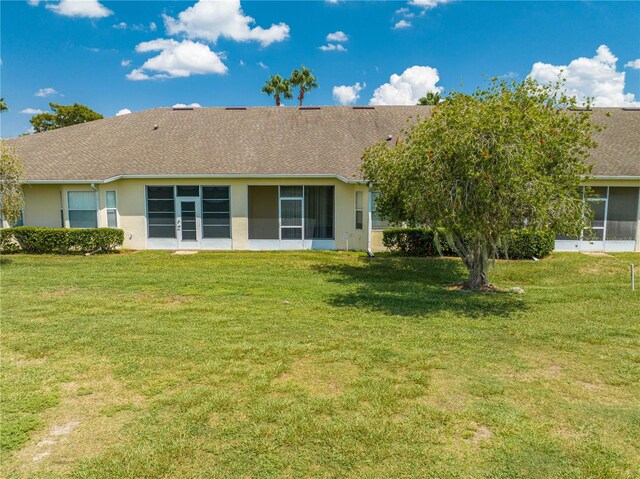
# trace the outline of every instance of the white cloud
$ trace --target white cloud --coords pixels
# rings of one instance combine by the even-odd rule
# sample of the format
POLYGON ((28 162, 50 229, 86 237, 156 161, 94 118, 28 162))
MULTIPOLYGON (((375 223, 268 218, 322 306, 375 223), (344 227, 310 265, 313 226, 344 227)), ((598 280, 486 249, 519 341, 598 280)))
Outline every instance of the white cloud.
POLYGON ((427 9, 431 9, 436 7, 441 4, 445 4, 450 2, 452 0, 410 0, 408 5, 411 5, 427 9))
POLYGON ((631 61, 627 62, 624 66, 625 68, 640 69, 640 59, 638 59, 631 61))
POLYGON ((114 24, 113 27, 115 29, 119 29, 123 30, 127 28, 127 26, 128 26, 126 22, 123 21, 117 24, 114 24))
POLYGON ((131 60, 127 59, 122 59, 120 63, 120 64, 122 67, 126 67, 130 65, 131 64, 131 60))
POLYGON ((327 42, 344 42, 348 41, 349 38, 347 34, 346 34, 342 31, 335 31, 337 32, 329 33, 326 37, 327 42))
POLYGON ((258 62, 257 63, 257 64, 260 68, 265 69, 265 70, 269 68, 266 64, 261 61, 260 61, 258 62))
POLYGON ((130 73, 126 75, 126 78, 133 81, 139 81, 148 80, 152 79, 152 77, 148 75, 141 69, 133 69, 130 73))
POLYGON ((34 96, 41 97, 45 97, 55 95, 60 93, 53 88, 49 87, 46 88, 42 88, 37 91, 34 95, 34 96))
POLYGON ((28 5, 37 7, 40 3, 40 0, 27 0, 28 5))
POLYGON ((248 41, 258 41, 261 45, 266 47, 272 43, 286 40, 289 36, 290 28, 286 23, 273 24, 267 29, 259 26, 249 27, 256 22, 252 17, 245 16, 240 5, 240 0, 199 0, 196 4, 186 9, 179 14, 177 19, 163 14, 166 29, 168 34, 173 35, 183 33, 189 38, 215 42, 221 37, 241 42, 248 41))
POLYGON ((150 23, 148 27, 143 24, 127 24, 126 22, 122 21, 113 25, 114 29, 122 30, 141 31, 147 31, 147 29, 150 31, 155 31, 157 28, 156 24, 153 22, 150 23))
POLYGON ((100 3, 98 0, 62 0, 58 3, 47 3, 46 8, 51 10, 60 15, 71 17, 94 18, 101 18, 109 16, 113 14, 113 12, 100 3))
POLYGON ((325 3, 333 4, 337 4, 341 2, 342 1, 344 0, 324 0, 327 2, 325 3))
POLYGON ((21 111, 22 112, 20 113, 33 115, 38 114, 45 113, 45 111, 43 110, 32 108, 26 108, 21 111))
POLYGON ((193 74, 224 74, 229 70, 217 54, 204 44, 188 40, 178 41, 170 39, 158 39, 136 45, 136 51, 142 53, 146 52, 161 51, 158 55, 149 59, 139 68, 132 70, 126 77, 131 80, 144 80, 165 78, 188 77, 193 74), (148 72, 156 72, 151 74, 148 72))
POLYGON ((555 65, 539 62, 534 64, 529 76, 544 84, 556 82, 560 76, 566 80, 564 86, 566 93, 577 98, 578 102, 583 102, 588 98, 592 98, 592 105, 602 107, 639 106, 640 102, 636 102, 634 94, 624 92, 625 86, 625 72, 617 72, 617 58, 606 45, 602 45, 596 50, 596 55, 592 58, 581 57, 573 60, 567 65, 555 65))
POLYGON ((390 81, 382 85, 375 90, 374 94, 369 103, 372 105, 414 105, 418 102, 419 98, 423 96, 428 92, 442 92, 443 88, 436 85, 439 80, 438 70, 428 66, 412 66, 404 71, 401 75, 394 74, 390 76, 390 81))
POLYGON ((359 98, 359 94, 362 89, 366 87, 366 82, 361 85, 358 81, 353 85, 333 86, 332 93, 334 101, 341 105, 349 105, 355 103, 359 98))
POLYGON ((177 103, 172 106, 172 108, 201 108, 201 105, 198 103, 185 104, 183 103, 177 103))
POLYGON ((335 51, 344 52, 348 50, 341 44, 335 44, 331 43, 329 44, 320 46, 319 49, 323 51, 335 51))
POLYGON ((403 29, 412 27, 412 23, 407 21, 403 19, 401 19, 394 25, 393 29, 403 29))
POLYGON ((157 30, 157 26, 155 22, 151 22, 149 25, 149 30, 152 31, 152 32, 157 30))
POLYGON ((118 111, 115 116, 120 116, 130 114, 132 113, 130 109, 125 108, 118 111))
POLYGON ((410 8, 402 7, 394 12, 395 15, 404 16, 402 17, 409 18, 413 18, 415 17, 415 13, 411 12, 410 8))

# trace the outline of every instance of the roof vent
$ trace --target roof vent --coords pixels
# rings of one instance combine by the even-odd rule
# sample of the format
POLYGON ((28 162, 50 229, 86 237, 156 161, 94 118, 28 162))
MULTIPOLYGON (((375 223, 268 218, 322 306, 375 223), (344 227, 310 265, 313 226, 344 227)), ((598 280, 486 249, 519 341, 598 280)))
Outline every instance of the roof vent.
POLYGON ((319 110, 322 108, 320 107, 315 106, 301 107, 303 106, 299 107, 299 110, 305 111, 308 110, 319 110))
POLYGON ((186 107, 172 107, 172 110, 175 111, 185 111, 194 110, 194 107, 184 106, 186 107))
POLYGON ((376 108, 373 106, 353 106, 352 108, 355 110, 373 110, 376 108))
POLYGON ((153 126, 153 130, 157 130, 159 127, 159 125, 158 124, 154 124, 153 126))
POLYGON ((392 135, 388 135, 386 139, 386 141, 390 141, 394 138, 393 137, 392 135))
POLYGON ((245 107, 225 107, 225 110, 228 111, 243 111, 248 109, 245 107))

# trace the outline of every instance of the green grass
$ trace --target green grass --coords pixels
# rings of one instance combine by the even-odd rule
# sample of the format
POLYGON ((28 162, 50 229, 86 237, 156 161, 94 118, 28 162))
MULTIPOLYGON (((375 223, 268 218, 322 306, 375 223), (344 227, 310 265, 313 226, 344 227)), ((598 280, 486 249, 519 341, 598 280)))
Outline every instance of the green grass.
POLYGON ((465 279, 459 260, 385 257, 370 259, 355 253, 308 252, 294 253, 203 253, 180 257, 164 251, 88 257, 20 256, 2 257, 2 476, 7 477, 141 478, 324 477, 375 478, 640 478, 640 292, 630 292, 627 265, 640 257, 633 254, 598 257, 561 253, 539 262, 498 262, 490 277, 501 287, 523 286, 527 294, 477 294, 448 290, 448 285, 465 279))

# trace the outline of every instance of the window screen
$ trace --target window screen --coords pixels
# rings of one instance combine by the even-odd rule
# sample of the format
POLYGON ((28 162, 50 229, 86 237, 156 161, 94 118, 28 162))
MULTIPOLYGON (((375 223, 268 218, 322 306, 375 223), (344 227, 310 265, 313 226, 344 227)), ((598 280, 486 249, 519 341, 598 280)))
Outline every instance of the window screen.
POLYGON ((606 240, 635 240, 636 236, 638 209, 638 200, 639 188, 633 187, 609 187, 608 206, 606 228, 606 240))
POLYGON ((376 208, 376 201, 379 196, 379 192, 373 192, 372 195, 372 229, 377 230, 385 229, 390 226, 390 222, 384 219, 377 213, 376 208))
POLYGON ((363 201, 364 193, 361 191, 357 191, 355 194, 355 228, 360 230, 363 229, 363 201))
POLYGON ((230 221, 230 190, 228 186, 214 186, 212 187, 203 187, 202 211, 203 213, 202 223, 203 231, 203 238, 231 238, 230 221))
POLYGON ((175 221, 175 211, 174 186, 147 186, 147 193, 148 232, 149 238, 176 238, 175 221))
POLYGON ((117 214, 116 191, 105 191, 105 202, 107 217, 107 226, 111 228, 117 228, 117 214))
POLYGON ((98 226, 97 221, 97 193, 94 191, 68 191, 67 201, 69 223, 70 228, 95 228, 98 226))
POLYGON ((334 186, 304 186, 304 195, 305 239, 333 239, 334 235, 334 186))

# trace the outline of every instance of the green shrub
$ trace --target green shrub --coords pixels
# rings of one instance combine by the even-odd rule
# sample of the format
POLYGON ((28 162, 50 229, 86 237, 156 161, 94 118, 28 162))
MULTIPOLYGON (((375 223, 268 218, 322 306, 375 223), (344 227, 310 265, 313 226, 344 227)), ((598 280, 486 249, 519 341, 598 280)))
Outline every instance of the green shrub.
POLYGON ((504 256, 510 259, 531 259, 532 257, 543 258, 549 255, 553 250, 555 246, 555 234, 550 230, 540 230, 522 229, 512 231, 511 237, 507 243, 506 250, 504 256))
POLYGON ((32 254, 80 254, 92 252, 111 252, 124 243, 124 233, 121 229, 106 228, 69 229, 65 228, 47 228, 22 226, 0 230, 0 247, 3 254, 22 252, 32 254))
MULTIPOLYGON (((436 246, 434 232, 429 228, 391 228, 383 231, 383 245, 392 251, 396 252, 404 256, 435 256, 440 255, 436 246)), ((441 251, 443 255, 456 255, 445 242, 441 240, 441 251)))
MULTIPOLYGON (((439 254, 436 245, 433 230, 429 228, 391 228, 383 231, 383 245, 394 252, 404 256, 435 256, 439 254)), ((506 246, 500 253, 500 257, 512 259, 529 259, 533 257, 544 258, 554 249, 555 241, 555 235, 550 231, 539 231, 526 229, 512 231, 506 246)), ((453 256, 457 255, 441 237, 441 253, 446 256, 453 256)))

